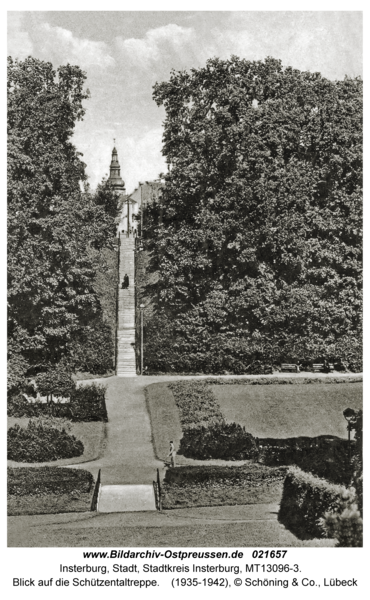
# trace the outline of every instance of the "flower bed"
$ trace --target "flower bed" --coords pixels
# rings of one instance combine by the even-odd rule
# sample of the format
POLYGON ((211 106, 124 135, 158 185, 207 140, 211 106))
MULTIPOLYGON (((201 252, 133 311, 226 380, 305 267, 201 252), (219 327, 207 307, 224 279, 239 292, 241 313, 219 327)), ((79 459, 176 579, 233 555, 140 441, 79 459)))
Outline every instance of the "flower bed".
POLYGON ((70 401, 61 403, 56 400, 48 404, 45 402, 30 402, 21 394, 8 398, 8 416, 17 417, 31 417, 52 414, 59 417, 65 417, 75 421, 80 421, 84 422, 93 421, 100 421, 107 422, 108 418, 105 400, 106 387, 101 384, 92 383, 78 386, 71 395, 70 401))
POLYGON ((71 512, 84 512, 90 510, 91 503, 94 486, 94 478, 90 472, 80 469, 54 467, 23 468, 8 468, 8 515, 23 515, 71 512))
POLYGON ((94 479, 91 473, 85 470, 59 467, 37 467, 33 468, 22 467, 18 468, 8 468, 8 494, 19 496, 42 496, 50 493, 60 495, 73 492, 88 493, 92 490, 94 479))
POLYGON ((7 456, 9 460, 14 460, 18 462, 43 462, 79 456, 83 454, 84 448, 83 443, 72 435, 68 434, 65 429, 59 429, 40 422, 30 420, 26 429, 16 424, 8 430, 7 441, 8 449, 7 456))
POLYGON ((198 466, 180 467, 167 470, 162 485, 163 498, 162 502, 165 509, 182 508, 196 506, 212 506, 235 505, 262 503, 278 503, 281 496, 283 483, 287 468, 272 468, 255 464, 249 464, 241 467, 217 466, 198 466))

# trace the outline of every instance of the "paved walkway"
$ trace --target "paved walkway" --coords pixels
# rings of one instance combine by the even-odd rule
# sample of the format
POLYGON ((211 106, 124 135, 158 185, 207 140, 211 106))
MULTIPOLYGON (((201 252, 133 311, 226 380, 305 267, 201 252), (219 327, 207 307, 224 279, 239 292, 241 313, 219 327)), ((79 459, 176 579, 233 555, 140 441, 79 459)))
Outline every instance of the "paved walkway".
MULTIPOLYGON (((146 377, 125 378, 119 377, 114 377, 100 380, 107 386, 106 402, 108 415, 106 447, 103 456, 98 460, 77 465, 73 464, 74 468, 79 467, 90 471, 96 477, 100 468, 102 485, 116 485, 151 484, 156 477, 156 469, 163 469, 163 463, 155 458, 151 438, 151 428, 145 400, 144 389, 148 382, 146 377)), ((92 380, 88 380, 82 384, 88 384, 92 380)))

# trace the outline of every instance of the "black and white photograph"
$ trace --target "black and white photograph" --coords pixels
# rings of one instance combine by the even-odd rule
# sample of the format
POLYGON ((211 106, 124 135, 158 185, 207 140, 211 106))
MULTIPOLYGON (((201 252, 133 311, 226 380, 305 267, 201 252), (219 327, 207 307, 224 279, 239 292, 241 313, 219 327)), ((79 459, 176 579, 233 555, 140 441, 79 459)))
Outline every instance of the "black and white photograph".
POLYGON ((347 567, 316 578, 287 557, 331 551, 331 556, 359 557, 363 550, 363 29, 363 12, 354 10, 249 10, 148 10, 137 10, 134 4, 113 10, 96 10, 10 10, 7 15, 7 486, 8 550, 68 549, 82 560, 80 569, 64 555, 39 583, 25 572, 13 576, 13 588, 21 595, 21 587, 67 587, 90 595, 94 586, 137 587, 161 586, 161 593, 220 593, 225 588, 277 592, 276 588, 315 592, 359 585, 347 567))

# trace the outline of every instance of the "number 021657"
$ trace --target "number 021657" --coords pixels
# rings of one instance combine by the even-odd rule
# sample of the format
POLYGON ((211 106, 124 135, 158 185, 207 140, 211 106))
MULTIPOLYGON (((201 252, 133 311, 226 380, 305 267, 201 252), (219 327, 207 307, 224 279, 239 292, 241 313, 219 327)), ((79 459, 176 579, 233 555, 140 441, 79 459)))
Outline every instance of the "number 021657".
POLYGON ((275 559, 285 558, 286 554, 287 554, 287 550, 254 550, 252 553, 252 558, 272 558, 270 559, 277 558, 275 559))

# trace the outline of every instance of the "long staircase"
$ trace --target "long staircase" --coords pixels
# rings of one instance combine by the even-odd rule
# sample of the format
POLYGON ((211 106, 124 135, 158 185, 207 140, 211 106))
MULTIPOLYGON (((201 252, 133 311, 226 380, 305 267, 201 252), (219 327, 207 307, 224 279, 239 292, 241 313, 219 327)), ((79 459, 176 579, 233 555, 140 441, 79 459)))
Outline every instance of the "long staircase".
POLYGON ((135 288, 134 284, 135 268, 135 241, 134 237, 127 237, 123 234, 120 239, 119 287, 118 303, 117 346, 116 375, 122 377, 132 377, 136 376, 135 346, 135 288), (126 289, 122 289, 122 283, 125 273, 129 278, 129 287, 126 289))

